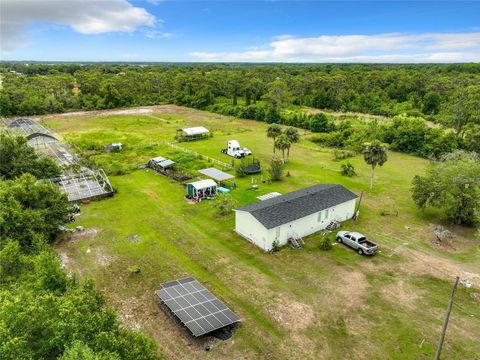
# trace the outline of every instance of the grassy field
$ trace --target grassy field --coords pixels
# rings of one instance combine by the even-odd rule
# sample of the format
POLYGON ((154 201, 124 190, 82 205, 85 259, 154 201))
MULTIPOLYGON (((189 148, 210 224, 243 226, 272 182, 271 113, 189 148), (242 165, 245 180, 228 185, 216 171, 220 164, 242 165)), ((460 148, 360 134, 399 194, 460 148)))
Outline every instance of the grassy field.
MULTIPOLYGON (((377 170, 374 192, 368 192, 369 169, 360 156, 350 159, 358 174, 354 179, 340 176, 340 162, 334 160, 330 149, 321 148, 308 140, 309 133, 302 131, 303 140, 292 148, 291 158, 286 167, 289 176, 276 183, 264 184, 258 175, 259 190, 250 190, 251 177, 236 180, 239 188, 231 193, 239 205, 255 201, 256 196, 273 191, 284 193, 316 183, 339 183, 358 193, 364 191, 360 221, 344 223, 343 228, 361 230, 379 244, 381 252, 373 258, 361 257, 344 246, 335 246, 328 252, 319 250, 320 233, 306 238, 306 247, 296 251, 286 248, 268 255, 234 233, 234 215, 220 216, 208 201, 192 205, 183 200, 184 190, 180 184, 148 170, 134 170, 138 165, 156 155, 182 157, 162 142, 172 141, 176 128, 202 125, 213 131, 213 138, 180 145, 228 163, 232 159, 219 152, 228 139, 236 139, 249 148, 265 167, 272 151, 272 141, 265 136, 266 125, 173 106, 160 106, 148 111, 82 114, 44 117, 42 121, 55 133, 70 143, 84 158, 114 174, 109 178, 118 192, 113 198, 83 206, 76 225, 83 225, 87 230, 60 240, 55 246, 68 270, 81 276, 92 276, 126 326, 144 331, 157 341, 161 353, 172 359, 210 358, 219 359, 432 359, 454 277, 473 280, 474 287, 459 286, 447 335, 443 359, 480 359, 480 245, 474 238, 474 229, 453 228, 458 237, 449 247, 432 246, 432 224, 442 223, 436 211, 421 212, 414 207, 409 190, 412 177, 424 169, 428 161, 403 154, 390 153, 388 162, 377 170), (224 341, 211 338, 195 340, 158 306, 154 294, 160 283, 184 276, 195 276, 242 318, 242 324, 231 339, 224 341), (126 149, 119 153, 105 153, 103 147, 114 140, 124 143, 126 149), (399 209, 399 216, 380 216, 382 209, 394 207, 399 209), (128 270, 137 265, 142 271, 134 275, 128 270), (208 353, 203 350, 207 343, 213 347, 208 353)), ((190 159, 191 170, 210 165, 206 159, 190 159)))

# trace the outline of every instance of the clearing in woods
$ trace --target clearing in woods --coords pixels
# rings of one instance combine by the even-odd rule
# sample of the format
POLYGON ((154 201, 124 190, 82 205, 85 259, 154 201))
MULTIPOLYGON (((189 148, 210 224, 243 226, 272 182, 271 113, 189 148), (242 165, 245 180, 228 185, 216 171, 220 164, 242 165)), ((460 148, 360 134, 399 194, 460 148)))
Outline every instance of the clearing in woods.
POLYGON ((289 175, 279 182, 264 185, 258 175, 259 190, 250 190, 251 177, 237 179, 238 189, 231 193, 239 206, 256 200, 256 196, 275 191, 283 193, 318 183, 339 183, 358 193, 365 190, 359 222, 344 222, 343 228, 364 232, 379 245, 381 252, 373 258, 362 257, 344 246, 335 245, 331 251, 320 251, 320 233, 306 238, 306 247, 296 251, 286 248, 277 253, 267 254, 234 233, 234 215, 218 216, 210 201, 192 205, 183 200, 184 190, 180 184, 149 170, 134 170, 138 165, 155 156, 174 157, 183 167, 193 170, 211 165, 205 159, 188 157, 164 145, 162 141, 172 141, 177 127, 206 126, 214 135, 206 140, 180 144, 201 154, 227 162, 232 160, 219 152, 228 139, 238 139, 242 146, 250 148, 266 169, 272 153, 272 141, 265 136, 266 123, 242 120, 169 105, 127 110, 46 116, 41 118, 44 124, 71 144, 82 157, 112 173, 110 180, 118 191, 114 197, 84 206, 76 224, 92 229, 86 236, 66 237, 55 245, 69 271, 93 278, 126 326, 146 332, 158 343, 161 353, 172 359, 208 358, 213 359, 429 359, 433 357, 454 277, 458 275, 473 282, 473 287, 460 286, 457 292, 443 351, 444 359, 480 359, 480 247, 474 236, 474 229, 452 228, 457 235, 452 245, 444 248, 432 245, 432 224, 442 223, 436 211, 421 212, 415 208, 410 196, 410 185, 413 175, 422 173, 428 161, 416 157, 390 152, 388 163, 377 169, 374 192, 368 192, 369 168, 360 156, 349 159, 359 175, 350 179, 339 174, 340 162, 333 160, 332 150, 320 147, 308 140, 310 133, 301 130, 302 141, 292 147, 290 160, 284 168, 289 175), (242 323, 231 339, 224 341, 212 338, 194 339, 166 313, 159 309, 154 293, 161 282, 193 275, 242 318, 242 323), (118 153, 106 153, 103 148, 110 142, 124 143, 124 150, 118 153), (381 211, 394 205, 399 210, 399 216, 380 216, 381 211), (140 274, 131 274, 132 267, 140 267, 140 274), (209 352, 203 351, 206 344, 212 345, 209 352))

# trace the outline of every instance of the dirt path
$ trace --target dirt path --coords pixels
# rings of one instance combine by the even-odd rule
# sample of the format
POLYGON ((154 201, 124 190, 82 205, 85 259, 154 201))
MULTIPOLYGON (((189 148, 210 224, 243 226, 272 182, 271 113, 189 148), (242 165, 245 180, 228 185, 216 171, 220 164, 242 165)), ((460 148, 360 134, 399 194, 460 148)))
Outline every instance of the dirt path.
POLYGON ((413 274, 426 274, 445 279, 453 279, 457 276, 459 276, 461 281, 471 281, 473 286, 480 289, 480 269, 475 269, 471 266, 457 262, 428 253, 421 250, 414 250, 407 247, 403 247, 399 249, 398 253, 410 260, 407 271, 413 274))
POLYGON ((35 120, 59 118, 64 118, 82 116, 88 116, 95 117, 93 116, 118 115, 139 115, 150 114, 158 112, 163 112, 166 110, 171 110, 177 106, 173 105, 156 105, 152 106, 146 106, 123 109, 117 109, 101 110, 89 111, 71 112, 65 113, 36 116, 31 118, 35 120))

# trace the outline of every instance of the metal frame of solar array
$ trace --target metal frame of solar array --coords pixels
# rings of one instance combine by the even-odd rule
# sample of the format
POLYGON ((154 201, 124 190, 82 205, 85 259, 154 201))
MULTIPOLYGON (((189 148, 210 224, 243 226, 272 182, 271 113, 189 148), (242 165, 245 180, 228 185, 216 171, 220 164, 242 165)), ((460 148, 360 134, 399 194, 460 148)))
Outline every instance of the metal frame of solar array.
POLYGON ((162 288, 156 291, 158 297, 176 316, 190 331, 196 337, 201 336, 216 330, 235 323, 241 321, 240 318, 229 309, 207 289, 193 277, 190 277, 161 284, 162 288))

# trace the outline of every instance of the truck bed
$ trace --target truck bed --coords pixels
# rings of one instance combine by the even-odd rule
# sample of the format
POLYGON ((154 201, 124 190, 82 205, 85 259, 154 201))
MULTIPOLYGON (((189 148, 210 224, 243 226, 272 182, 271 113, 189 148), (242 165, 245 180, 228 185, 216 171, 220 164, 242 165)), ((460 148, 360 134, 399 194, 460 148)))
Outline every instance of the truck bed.
POLYGON ((367 248, 377 247, 375 246, 377 245, 365 239, 361 240, 359 240, 358 243, 363 246, 367 248))

